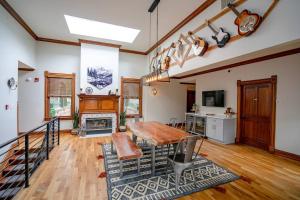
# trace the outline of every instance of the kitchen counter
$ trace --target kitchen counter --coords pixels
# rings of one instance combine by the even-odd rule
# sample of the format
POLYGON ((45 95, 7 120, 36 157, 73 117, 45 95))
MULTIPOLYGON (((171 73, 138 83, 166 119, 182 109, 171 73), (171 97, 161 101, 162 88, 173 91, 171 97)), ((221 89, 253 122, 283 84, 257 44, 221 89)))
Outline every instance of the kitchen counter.
POLYGON ((236 119, 236 115, 234 115, 229 117, 223 114, 208 115, 203 113, 186 113, 186 115, 194 116, 198 117, 196 116, 200 117, 209 118, 224 119, 236 119))

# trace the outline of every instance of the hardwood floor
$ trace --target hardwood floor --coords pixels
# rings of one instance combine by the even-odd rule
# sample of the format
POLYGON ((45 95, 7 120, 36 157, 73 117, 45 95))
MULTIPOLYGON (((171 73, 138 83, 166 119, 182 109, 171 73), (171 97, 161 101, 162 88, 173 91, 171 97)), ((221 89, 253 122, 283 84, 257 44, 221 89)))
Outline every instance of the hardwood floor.
MULTIPOLYGON (((208 189, 179 199, 181 200, 204 199, 300 199, 300 162, 298 162, 270 154, 262 150, 247 146, 237 145, 221 145, 206 140, 201 152, 207 154, 207 158, 222 166, 227 168, 236 173, 244 178, 238 180, 221 186, 217 188, 208 189)), ((98 160, 97 155, 102 154, 98 143, 106 143, 110 142, 110 137, 83 139, 65 133, 61 138, 61 144, 52 151, 50 155, 50 160, 44 162, 31 178, 29 188, 23 190, 16 196, 15 200, 22 200, 26 199, 35 200, 51 199, 60 200, 102 200, 107 199, 106 182, 105 178, 98 178, 99 173, 104 171, 103 160, 98 160)))

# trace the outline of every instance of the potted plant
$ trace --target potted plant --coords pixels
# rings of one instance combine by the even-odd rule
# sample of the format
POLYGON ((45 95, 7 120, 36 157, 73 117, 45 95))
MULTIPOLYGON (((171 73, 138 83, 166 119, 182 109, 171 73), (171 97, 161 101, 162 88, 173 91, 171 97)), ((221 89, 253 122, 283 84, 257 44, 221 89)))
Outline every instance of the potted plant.
POLYGON ((79 126, 79 111, 80 110, 76 109, 73 115, 73 125, 72 134, 78 134, 79 126))
POLYGON ((120 114, 120 124, 119 129, 121 132, 125 132, 126 130, 126 111, 122 112, 120 114))

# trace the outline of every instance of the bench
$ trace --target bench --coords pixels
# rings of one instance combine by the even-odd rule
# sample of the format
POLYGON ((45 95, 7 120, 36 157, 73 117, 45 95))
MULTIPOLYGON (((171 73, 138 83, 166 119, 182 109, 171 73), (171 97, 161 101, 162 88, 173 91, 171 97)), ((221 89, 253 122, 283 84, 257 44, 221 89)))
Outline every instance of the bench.
POLYGON ((121 133, 117 132, 119 133, 113 133, 112 136, 111 151, 113 154, 113 146, 115 147, 120 165, 120 170, 121 178, 123 175, 123 161, 128 160, 137 159, 138 169, 138 174, 140 174, 140 159, 142 156, 143 155, 141 150, 130 138, 126 133, 121 133))

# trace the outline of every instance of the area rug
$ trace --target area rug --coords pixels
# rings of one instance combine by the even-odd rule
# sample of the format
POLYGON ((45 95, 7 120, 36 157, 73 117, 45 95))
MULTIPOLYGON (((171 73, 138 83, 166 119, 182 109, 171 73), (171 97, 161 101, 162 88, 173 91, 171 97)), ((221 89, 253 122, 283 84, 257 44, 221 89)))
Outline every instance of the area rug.
POLYGON ((119 169, 119 162, 116 154, 111 152, 111 144, 103 144, 102 147, 105 163, 108 197, 111 200, 130 200, 134 199, 139 200, 149 200, 174 199, 220 185, 239 179, 237 175, 205 158, 198 156, 195 166, 195 177, 192 176, 190 169, 185 170, 181 178, 178 191, 175 190, 175 177, 171 167, 166 176, 165 171, 166 159, 167 151, 167 147, 156 149, 156 165, 158 165, 158 169, 154 177, 151 174, 151 152, 150 148, 143 147, 144 156, 141 160, 141 171, 140 176, 136 176, 137 172, 137 160, 132 160, 123 162, 124 177, 120 178, 119 169), (196 178, 196 185, 194 185, 194 178, 196 178))

